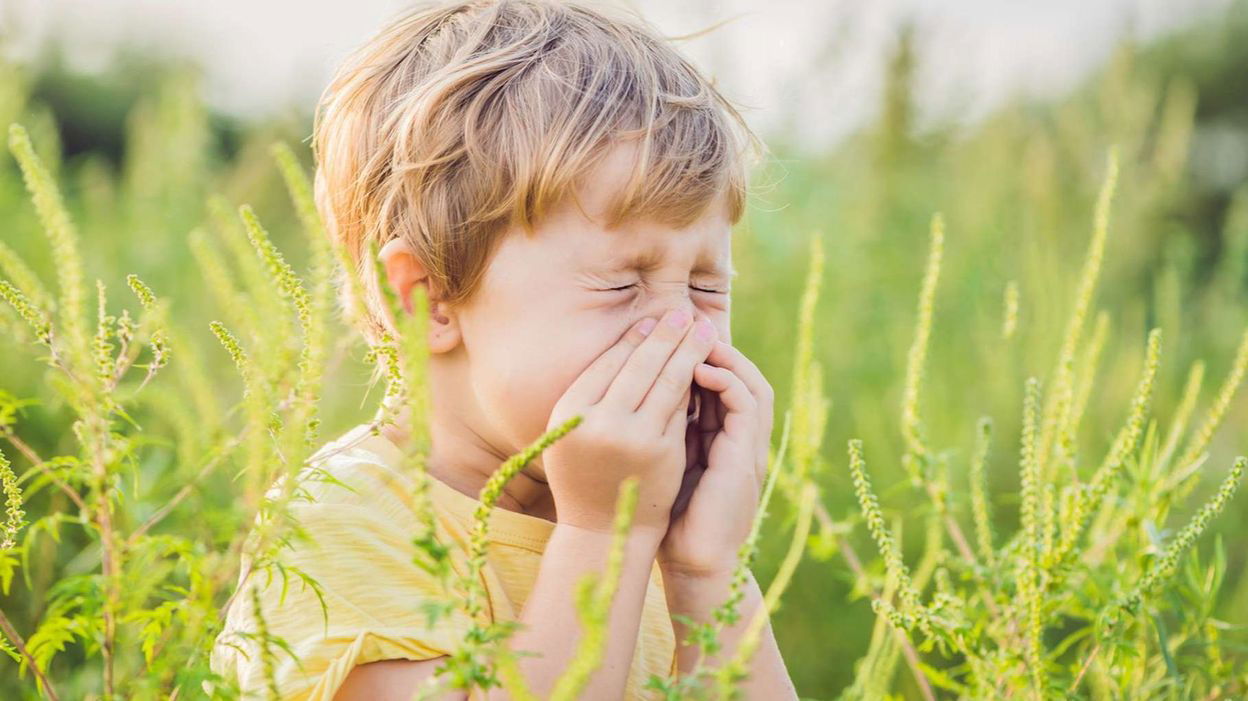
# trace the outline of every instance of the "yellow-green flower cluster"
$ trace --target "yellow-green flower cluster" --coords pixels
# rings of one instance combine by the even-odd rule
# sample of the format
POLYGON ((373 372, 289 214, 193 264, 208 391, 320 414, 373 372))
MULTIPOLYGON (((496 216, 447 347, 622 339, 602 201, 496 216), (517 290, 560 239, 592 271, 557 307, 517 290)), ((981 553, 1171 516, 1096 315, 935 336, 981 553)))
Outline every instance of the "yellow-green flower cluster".
POLYGON ((1089 519, 1096 513, 1123 466, 1135 449, 1146 423, 1159 364, 1162 334, 1160 328, 1155 328, 1149 333, 1144 368, 1133 397, 1127 421, 1117 435, 1101 466, 1085 489, 1075 493, 1070 517, 1064 530, 1057 551, 1052 554, 1052 562, 1060 562, 1071 554, 1089 519))
MULTIPOLYGON (((803 483, 798 505, 797 521, 788 549, 777 570, 775 576, 763 597, 763 603, 753 614, 740 637, 736 651, 731 659, 718 668, 714 674, 719 698, 732 701, 741 697, 740 683, 748 677, 748 664, 760 643, 762 633, 770 615, 775 612, 797 566, 802 558, 808 539, 818 490, 814 482, 808 479, 803 483)), ((925 620, 925 614, 920 619, 921 623, 925 620)))
POLYGON ((485 562, 488 531, 488 518, 507 482, 544 450, 580 423, 584 417, 577 415, 547 432, 526 449, 508 459, 492 474, 480 492, 479 499, 480 503, 473 514, 473 529, 470 537, 468 582, 470 586, 465 599, 465 609, 472 619, 480 612, 479 596, 480 592, 479 573, 485 562))
POLYGON ((113 334, 112 329, 116 319, 107 313, 106 304, 106 290, 102 281, 97 280, 97 325, 92 347, 96 366, 96 373, 102 387, 108 388, 116 372, 116 360, 113 354, 115 346, 109 341, 113 334))
POLYGON ((3 539, 0 543, 0 550, 7 550, 15 546, 17 533, 25 524, 23 507, 23 496, 11 465, 2 452, 0 452, 0 478, 6 498, 6 519, 3 531, 3 539))
POLYGON ((637 478, 631 477, 620 484, 613 524, 613 538, 604 573, 600 580, 591 574, 578 583, 576 608, 584 630, 575 655, 556 683, 550 698, 554 701, 572 700, 576 698, 594 670, 600 666, 605 646, 610 606, 618 586, 626 544, 637 500, 637 478))
POLYGON ((1078 387, 1074 394, 1073 402, 1064 420, 1058 428, 1058 447, 1059 453, 1056 459, 1059 465, 1072 464, 1074 460, 1076 435, 1093 386, 1100 355, 1108 336, 1109 314, 1103 310, 1097 315, 1091 340, 1084 353, 1083 368, 1078 387))
POLYGON ((908 569, 904 563, 885 522, 878 502, 865 471, 865 462, 862 455, 862 439, 852 439, 848 441, 849 466, 856 495, 867 523, 868 529, 873 537, 884 560, 888 574, 897 581, 898 594, 901 605, 899 613, 903 629, 909 630, 917 621, 922 628, 927 626, 926 613, 910 580, 908 569))
POLYGON ((264 679, 267 686, 269 698, 275 700, 280 698, 279 692, 276 680, 274 656, 270 646, 270 634, 267 623, 264 617, 260 600, 258 587, 252 585, 249 589, 253 616, 256 622, 258 643, 264 679))
POLYGON ((212 331, 227 351, 239 371, 246 376, 250 371, 250 364, 246 353, 241 346, 239 342, 221 322, 213 320, 209 325, 212 331))
POLYGON ((25 291, 31 301, 37 308, 51 311, 56 306, 54 301, 37 276, 13 249, 0 241, 0 271, 19 289, 25 291))
POLYGON ((796 499, 800 485, 815 464, 828 412, 828 401, 820 394, 823 385, 820 365, 814 358, 814 317, 823 275, 824 257, 822 242, 818 235, 811 238, 810 263, 799 306, 793 377, 791 386, 793 435, 792 457, 793 469, 780 474, 781 486, 790 499, 796 499))
POLYGON ((1180 556, 1190 548, 1208 525, 1211 520, 1218 515, 1233 496, 1248 465, 1248 458, 1239 456, 1214 496, 1201 507, 1182 530, 1177 534, 1163 553, 1152 565, 1130 593, 1121 597, 1100 613, 1098 623, 1102 633, 1107 635, 1113 633, 1122 622, 1124 615, 1134 615, 1138 613, 1146 598, 1156 591, 1176 570, 1180 556))
POLYGON ((1019 287, 1016 280, 1010 280, 1005 287, 1003 304, 1004 310, 1002 328, 1002 340, 1008 340, 1012 338, 1017 327, 1019 299, 1019 287))
MULTIPOLYGON (((169 345, 167 335, 161 319, 155 318, 151 321, 155 325, 150 338, 150 345, 152 352, 152 360, 149 366, 149 372, 162 367, 167 363, 169 355, 169 345)), ((128 274, 126 280, 128 285, 139 300, 141 306, 148 315, 154 316, 159 314, 156 298, 149 287, 134 274, 128 274)))
POLYGON ((1056 430, 1066 423, 1073 400, 1073 367, 1075 354, 1102 264, 1108 233, 1110 210, 1118 178, 1118 146, 1113 145, 1108 155, 1107 170, 1095 207, 1093 235, 1079 280, 1075 298, 1075 307, 1068 322, 1045 409, 1038 447, 1038 463, 1046 476, 1050 474, 1049 453, 1056 430))
POLYGON ((1038 378, 1032 376, 1026 381, 1025 388, 1023 433, 1020 466, 1022 534, 1023 538, 1022 569, 1018 585, 1020 594, 1027 611, 1026 638, 1026 654, 1030 673, 1037 689, 1043 688, 1043 668, 1041 662, 1043 624, 1041 614, 1043 593, 1040 584, 1041 563, 1043 542, 1041 531, 1044 515, 1041 511, 1041 471, 1037 452, 1040 386, 1038 378))
POLYGON ((0 295, 21 317, 34 331, 37 341, 43 345, 50 347, 52 342, 52 335, 51 322, 43 311, 33 305, 20 290, 6 280, 0 280, 0 295))
POLYGON ((993 423, 989 417, 981 417, 977 426, 975 448, 970 468, 971 503, 978 547, 985 564, 991 567, 995 562, 990 506, 987 495, 986 465, 993 423))
POLYGON ((927 458, 927 452, 920 415, 919 394, 923 376, 923 370, 931 329, 935 292, 941 266, 943 251, 944 227, 943 216, 938 212, 933 215, 931 222, 929 255, 919 297, 915 337, 908 354, 907 371, 902 404, 902 433, 907 445, 907 452, 903 458, 903 462, 915 487, 923 482, 922 468, 927 458))
POLYGON ((1159 559, 1153 564, 1131 593, 1123 598, 1117 605, 1121 609, 1135 613, 1143 600, 1177 569, 1179 557, 1190 547, 1206 528, 1211 520, 1218 515, 1233 496, 1248 465, 1248 459, 1242 456, 1237 458, 1229 473, 1214 496, 1202 506, 1183 529, 1178 533, 1159 559))
MULTIPOLYGON (((1176 469, 1180 474, 1200 457, 1209 443, 1214 433, 1221 422, 1248 369, 1248 329, 1242 337, 1230 372, 1220 388, 1217 397, 1206 415, 1206 419, 1177 462, 1176 469)), ((1179 489, 1179 498, 1186 495, 1191 489, 1179 489)))
POLYGON ((53 177, 34 151, 27 130, 17 122, 9 126, 8 144, 21 169, 45 232, 52 246, 55 259, 60 291, 60 320, 72 348, 83 348, 87 346, 83 315, 84 311, 83 268, 77 245, 77 234, 53 177))
POLYGON ((296 316, 305 334, 310 324, 311 310, 308 294, 291 266, 287 263, 279 250, 274 246, 265 230, 259 222, 252 208, 246 204, 239 207, 239 213, 244 223, 248 239, 262 259, 282 293, 291 299, 296 311, 296 316))
POLYGON ((1198 359, 1190 366, 1188 376, 1179 402, 1173 414, 1165 443, 1158 458, 1158 463, 1162 465, 1170 465, 1170 460, 1178 446, 1179 440, 1186 428, 1197 403, 1203 383, 1205 368, 1205 364, 1203 360, 1198 359))
MULTIPOLYGON (((534 699, 517 668, 509 650, 500 644, 515 630, 515 621, 499 621, 483 624, 479 621, 484 595, 480 574, 485 564, 488 539, 489 517, 506 483, 539 454, 582 421, 583 417, 579 415, 548 431, 526 449, 508 459, 492 474, 478 496, 480 504, 474 511, 466 571, 458 579, 456 590, 459 606, 473 622, 459 648, 452 654, 437 676, 450 676, 456 688, 488 687, 502 683, 513 697, 525 701, 534 699), (501 681, 493 675, 496 668, 501 675, 501 681)), ((427 613, 442 615, 439 605, 428 608, 427 613)), ((589 595, 582 589, 582 598, 589 595)))

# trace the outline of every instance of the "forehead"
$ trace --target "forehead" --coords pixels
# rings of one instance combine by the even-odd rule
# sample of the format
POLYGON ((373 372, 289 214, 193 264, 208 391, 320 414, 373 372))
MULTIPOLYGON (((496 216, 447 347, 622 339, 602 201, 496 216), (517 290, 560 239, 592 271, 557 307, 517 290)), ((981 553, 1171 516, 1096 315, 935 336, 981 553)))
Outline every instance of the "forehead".
POLYGON ((637 153, 637 146, 632 141, 619 144, 605 153, 595 168, 582 179, 573 193, 558 204, 551 213, 550 234, 556 239, 570 262, 579 267, 592 267, 597 270, 655 269, 667 260, 692 258, 696 272, 731 274, 731 227, 722 198, 708 207, 706 214, 681 229, 650 220, 629 220, 613 228, 607 226, 608 214, 614 198, 627 187, 637 153))
POLYGON ((734 274, 730 260, 730 231, 725 224, 724 228, 704 226, 700 228, 696 225, 685 230, 679 230, 642 226, 611 231, 596 231, 581 235, 579 243, 569 248, 569 261, 578 268, 598 272, 643 272, 661 269, 665 263, 684 264, 687 260, 691 262, 693 272, 728 277, 734 274))

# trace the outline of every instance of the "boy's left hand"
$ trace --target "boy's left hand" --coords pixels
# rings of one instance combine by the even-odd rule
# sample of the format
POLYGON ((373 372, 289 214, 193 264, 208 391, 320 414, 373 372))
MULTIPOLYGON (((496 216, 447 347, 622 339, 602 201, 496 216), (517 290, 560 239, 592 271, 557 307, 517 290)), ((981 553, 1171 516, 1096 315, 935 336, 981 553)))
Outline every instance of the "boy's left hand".
POLYGON ((732 573, 737 563, 738 550, 748 535, 766 475, 773 421, 774 391, 756 365, 731 344, 717 340, 705 363, 697 365, 694 372, 695 391, 702 394, 699 419, 688 427, 686 436, 687 468, 673 508, 667 532, 656 555, 663 571, 691 577, 721 577, 732 573))

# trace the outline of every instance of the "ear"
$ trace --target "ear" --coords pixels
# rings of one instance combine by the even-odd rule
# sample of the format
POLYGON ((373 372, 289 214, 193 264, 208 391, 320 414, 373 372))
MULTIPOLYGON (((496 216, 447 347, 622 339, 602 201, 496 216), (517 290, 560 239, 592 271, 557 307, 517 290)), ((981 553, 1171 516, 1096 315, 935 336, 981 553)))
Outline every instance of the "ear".
POLYGON ((460 342, 460 331, 454 312, 444 303, 439 301, 430 289, 427 269, 410 244, 401 236, 386 243, 379 252, 378 256, 384 267, 388 284, 398 297, 406 314, 413 314, 412 295, 416 284, 423 284, 429 297, 429 309, 430 319, 427 342, 431 352, 445 352, 455 347, 460 342))

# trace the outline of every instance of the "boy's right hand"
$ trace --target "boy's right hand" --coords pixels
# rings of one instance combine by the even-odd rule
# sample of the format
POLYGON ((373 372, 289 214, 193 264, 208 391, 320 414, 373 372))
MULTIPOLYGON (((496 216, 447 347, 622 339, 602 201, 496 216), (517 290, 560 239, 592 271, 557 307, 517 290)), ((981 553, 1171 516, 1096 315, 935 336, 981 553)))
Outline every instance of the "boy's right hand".
POLYGON ((552 410, 547 431, 580 414, 584 420, 542 452, 542 462, 555 503, 558 522, 605 533, 611 532, 618 487, 626 477, 638 476, 638 498, 632 524, 661 538, 667 528, 672 505, 681 484, 686 462, 686 416, 695 366, 707 359, 716 338, 715 329, 706 319, 692 325, 688 310, 669 310, 647 336, 639 329, 646 319, 633 325, 618 342, 599 356, 567 389, 552 410), (678 314, 685 318, 680 327, 668 323, 678 314))

